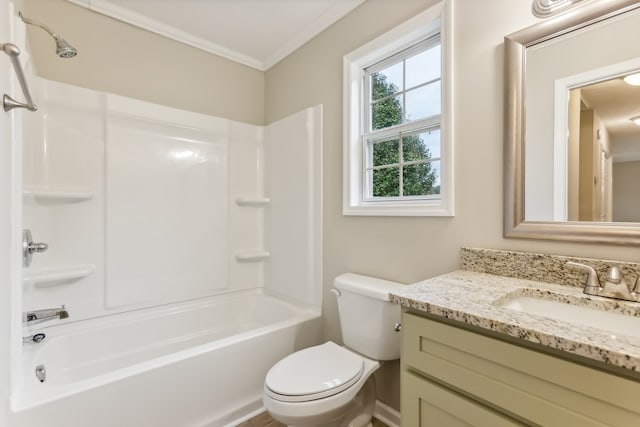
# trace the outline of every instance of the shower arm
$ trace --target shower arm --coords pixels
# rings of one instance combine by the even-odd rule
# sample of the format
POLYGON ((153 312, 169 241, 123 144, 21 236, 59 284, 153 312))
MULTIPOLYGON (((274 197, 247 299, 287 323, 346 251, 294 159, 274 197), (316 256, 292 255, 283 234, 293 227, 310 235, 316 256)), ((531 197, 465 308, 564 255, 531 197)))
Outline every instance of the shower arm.
POLYGON ((22 15, 21 11, 19 11, 18 14, 21 19, 27 24, 33 25, 41 28, 47 32, 56 40, 60 38, 56 33, 43 23, 27 18, 22 15))
POLYGON ((18 15, 22 21, 26 24, 35 26, 40 28, 44 30, 54 39, 56 46, 56 53, 59 57, 64 58, 74 58, 77 54, 77 50, 69 43, 56 33, 50 28, 46 25, 40 22, 24 17, 22 13, 19 10, 18 15))

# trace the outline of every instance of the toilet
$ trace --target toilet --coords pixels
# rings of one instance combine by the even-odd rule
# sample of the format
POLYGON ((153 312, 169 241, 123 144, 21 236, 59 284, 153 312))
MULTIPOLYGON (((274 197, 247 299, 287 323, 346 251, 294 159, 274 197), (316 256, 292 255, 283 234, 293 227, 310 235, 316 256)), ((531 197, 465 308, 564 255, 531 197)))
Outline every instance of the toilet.
POLYGON ((373 374, 380 365, 379 361, 399 359, 400 355, 400 334, 396 330, 396 323, 400 321, 400 306, 389 302, 389 292, 400 289, 403 285, 385 280, 351 273, 338 276, 335 280, 333 292, 337 297, 340 322, 344 346, 329 342, 295 352, 276 363, 268 372, 265 381, 263 399, 264 407, 276 420, 289 426, 310 427, 316 426, 333 427, 370 427, 375 403, 375 386, 373 374))

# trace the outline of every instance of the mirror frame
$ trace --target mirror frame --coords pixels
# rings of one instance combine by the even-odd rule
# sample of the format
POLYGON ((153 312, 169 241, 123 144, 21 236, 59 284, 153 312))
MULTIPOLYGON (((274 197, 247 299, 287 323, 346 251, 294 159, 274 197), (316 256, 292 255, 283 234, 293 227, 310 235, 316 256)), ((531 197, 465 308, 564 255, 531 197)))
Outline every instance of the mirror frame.
POLYGON ((505 85, 504 172, 504 236, 511 238, 526 238, 580 242, 594 242, 630 245, 640 245, 640 222, 626 223, 574 221, 563 222, 525 221, 524 191, 525 149, 525 83, 526 49, 534 45, 639 8, 640 4, 637 0, 591 0, 554 17, 509 35, 505 37, 505 85))

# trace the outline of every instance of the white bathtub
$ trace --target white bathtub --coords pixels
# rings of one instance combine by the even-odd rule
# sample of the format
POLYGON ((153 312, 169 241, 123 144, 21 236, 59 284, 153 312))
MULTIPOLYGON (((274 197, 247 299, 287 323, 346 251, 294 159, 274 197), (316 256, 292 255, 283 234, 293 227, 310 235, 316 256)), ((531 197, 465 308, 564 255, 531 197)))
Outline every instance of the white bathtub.
POLYGON ((39 344, 25 344, 23 355, 23 380, 12 400, 15 418, 11 425, 35 427, 128 426, 151 427, 216 426, 233 425, 261 408, 263 381, 267 371, 277 360, 294 351, 318 343, 320 338, 320 311, 294 305, 256 291, 252 291, 116 315, 75 323, 37 329, 47 334, 47 338, 39 344), (42 383, 36 378, 35 367, 44 364, 47 378, 42 383))

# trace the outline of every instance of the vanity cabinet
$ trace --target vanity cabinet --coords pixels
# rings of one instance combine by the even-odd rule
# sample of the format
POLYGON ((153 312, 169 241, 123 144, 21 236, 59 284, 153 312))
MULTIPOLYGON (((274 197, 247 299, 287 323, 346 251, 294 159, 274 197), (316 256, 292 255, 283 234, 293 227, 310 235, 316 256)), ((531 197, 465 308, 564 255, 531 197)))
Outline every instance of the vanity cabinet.
POLYGON ((628 377, 611 373, 528 348, 471 330, 441 318, 427 316, 417 312, 403 312, 403 328, 401 366, 401 401, 402 427, 429 426, 506 426, 529 425, 556 426, 640 426, 640 376, 630 372, 628 377))

